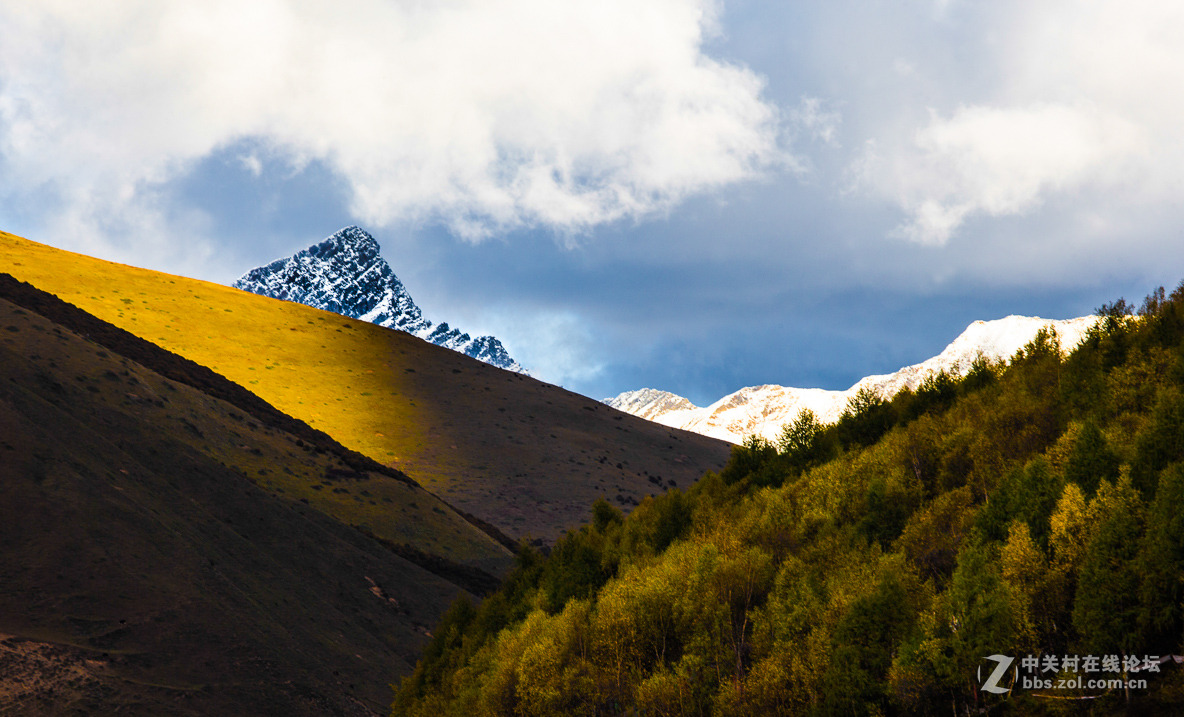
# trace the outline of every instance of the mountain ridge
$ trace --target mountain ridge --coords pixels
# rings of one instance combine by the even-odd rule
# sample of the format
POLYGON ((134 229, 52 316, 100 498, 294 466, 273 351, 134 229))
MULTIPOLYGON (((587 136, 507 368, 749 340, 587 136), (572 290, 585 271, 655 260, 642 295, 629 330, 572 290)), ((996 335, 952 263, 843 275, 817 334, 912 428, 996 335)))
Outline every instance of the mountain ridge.
POLYGON ((973 322, 939 354, 920 363, 906 366, 892 373, 865 376, 846 390, 789 387, 772 384, 744 387, 704 407, 696 406, 687 399, 670 392, 647 388, 624 392, 602 401, 612 407, 657 423, 736 443, 753 434, 776 441, 783 425, 792 421, 804 410, 813 411, 822 423, 833 423, 838 420, 850 399, 863 389, 870 389, 883 399, 889 399, 904 388, 916 389, 926 377, 939 371, 964 376, 976 359, 1005 360, 1031 340, 1039 329, 1051 326, 1056 332, 1063 348, 1073 348, 1096 321, 1096 316, 1059 320, 1011 315, 1000 319, 973 322))
POLYGON ((435 324, 423 316, 423 312, 381 254, 381 248, 372 235, 354 224, 289 257, 279 259, 249 271, 231 285, 235 288, 278 299, 292 301, 412 334, 431 343, 445 347, 498 367, 519 373, 529 373, 506 350, 501 341, 492 336, 473 337, 443 322, 435 324))
MULTIPOLYGON (((516 541, 525 537, 544 545, 586 522, 590 505, 603 496, 626 511, 665 486, 687 486, 708 470, 719 470, 727 461, 730 446, 722 441, 658 425, 614 410, 594 400, 524 375, 506 371, 402 332, 292 302, 274 299, 216 284, 105 261, 57 249, 0 231, 0 266, 9 266, 9 273, 151 343, 211 369, 286 414, 324 432, 348 448, 405 473, 476 526, 481 520, 516 541)), ((357 499, 363 487, 348 495, 310 488, 303 496, 344 512, 352 524, 368 524, 383 538, 402 532, 399 514, 357 499)), ((483 566, 486 560, 464 544, 438 544, 435 533, 396 539, 461 563, 483 566)), ((421 500, 412 511, 431 519, 433 505, 421 500)))

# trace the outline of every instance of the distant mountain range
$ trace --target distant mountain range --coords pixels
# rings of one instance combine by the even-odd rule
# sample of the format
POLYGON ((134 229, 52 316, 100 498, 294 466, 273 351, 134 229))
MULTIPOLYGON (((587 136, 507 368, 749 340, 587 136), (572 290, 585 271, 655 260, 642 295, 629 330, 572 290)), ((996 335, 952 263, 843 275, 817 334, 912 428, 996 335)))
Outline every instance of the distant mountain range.
POLYGON ((237 288, 266 296, 295 302, 410 333, 430 342, 459 352, 500 368, 520 373, 529 373, 510 356, 501 342, 493 336, 472 337, 444 322, 436 324, 425 318, 403 284, 380 254, 379 244, 370 234, 356 226, 348 226, 322 241, 294 255, 251 270, 232 285, 237 288))
POLYGON ((1096 320, 1095 315, 1060 321, 1013 315, 998 320, 974 322, 938 355, 918 364, 904 367, 891 374, 867 376, 845 391, 765 385, 742 388, 705 407, 698 407, 685 398, 669 392, 648 388, 626 392, 603 401, 613 408, 662 424, 737 443, 754 434, 776 441, 784 424, 794 421, 802 410, 812 410, 824 424, 838 421, 850 398, 862 389, 867 388, 888 399, 904 388, 916 389, 928 375, 940 371, 963 376, 979 356, 992 360, 1007 359, 1031 340, 1041 328, 1051 326, 1057 332, 1062 348, 1068 350, 1076 345, 1096 320))

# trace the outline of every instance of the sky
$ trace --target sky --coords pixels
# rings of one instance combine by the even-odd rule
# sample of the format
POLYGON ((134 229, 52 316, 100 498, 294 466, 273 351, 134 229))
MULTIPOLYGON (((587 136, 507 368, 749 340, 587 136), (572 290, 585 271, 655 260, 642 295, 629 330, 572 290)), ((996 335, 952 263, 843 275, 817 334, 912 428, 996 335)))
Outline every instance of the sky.
POLYGON ((817 2, 676 0, 383 0, 136 1, 0 0, 0 228, 36 241, 121 262, 222 283, 355 223, 369 231, 428 318, 498 338, 536 377, 600 399, 643 386, 673 391, 702 406, 743 386, 767 384, 843 389, 870 373, 885 373, 935 355, 971 321, 1020 314, 1069 319, 1121 297, 1137 301, 1157 286, 1176 287, 1184 275, 1184 7, 1177 2, 878 0, 817 2))

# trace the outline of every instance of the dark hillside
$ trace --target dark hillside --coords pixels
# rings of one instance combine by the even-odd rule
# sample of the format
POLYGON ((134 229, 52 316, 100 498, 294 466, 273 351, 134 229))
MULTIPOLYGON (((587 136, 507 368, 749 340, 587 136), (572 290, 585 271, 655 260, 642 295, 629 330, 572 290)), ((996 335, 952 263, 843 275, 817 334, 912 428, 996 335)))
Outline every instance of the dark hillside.
POLYGON ((406 509, 412 495, 436 521, 415 535, 416 512, 405 514, 406 542, 503 562, 501 547, 461 518, 431 511, 430 495, 396 475, 340 450, 313 434, 286 432, 291 425, 261 407, 254 411, 162 376, 118 353, 120 342, 94 343, 37 313, 0 298, 0 714, 368 714, 384 711, 392 678, 409 671, 427 637, 427 629, 461 588, 403 558, 353 527, 331 519, 297 496, 322 493, 356 503, 389 498, 388 510, 406 509), (360 485, 370 486, 370 498, 357 494, 360 485))

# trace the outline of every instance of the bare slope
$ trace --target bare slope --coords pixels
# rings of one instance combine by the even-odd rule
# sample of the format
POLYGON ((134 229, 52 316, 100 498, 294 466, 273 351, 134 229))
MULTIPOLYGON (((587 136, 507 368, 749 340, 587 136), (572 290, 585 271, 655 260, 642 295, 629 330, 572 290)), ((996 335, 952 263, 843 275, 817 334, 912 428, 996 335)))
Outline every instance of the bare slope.
MULTIPOLYGON (((37 313, 0 297, 0 714, 229 714, 360 715, 385 712, 391 679, 410 670, 432 626, 459 588, 305 503, 299 487, 315 481, 344 500, 368 500, 357 488, 365 484, 381 504, 383 480, 392 491, 416 491, 425 505, 430 496, 419 488, 381 472, 361 471, 329 444, 309 442, 187 384, 171 380, 37 313)), ((453 518, 461 537, 447 537, 447 522, 432 526, 442 544, 480 542, 467 522, 453 518)))
POLYGON ((347 447, 404 472, 441 498, 516 537, 530 535, 550 541, 564 529, 583 523, 594 500, 604 495, 626 507, 673 484, 684 486, 726 462, 729 446, 721 441, 651 423, 542 382, 490 366, 397 331, 217 285, 98 260, 0 233, 0 268, 141 337, 210 368, 251 391, 280 410, 330 434, 347 447))

